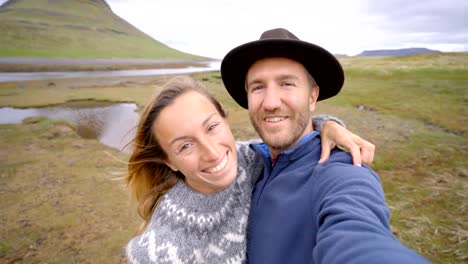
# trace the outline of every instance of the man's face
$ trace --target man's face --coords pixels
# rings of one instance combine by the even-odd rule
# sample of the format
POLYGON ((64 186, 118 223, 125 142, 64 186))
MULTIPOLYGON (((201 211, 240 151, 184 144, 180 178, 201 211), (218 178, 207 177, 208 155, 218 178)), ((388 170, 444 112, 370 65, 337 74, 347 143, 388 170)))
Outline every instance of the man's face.
POLYGON ((251 121, 256 130, 265 143, 269 146, 272 157, 275 158, 282 151, 288 149, 296 144, 303 136, 312 131, 311 112, 315 111, 315 105, 318 94, 318 87, 312 88, 307 76, 307 72, 303 65, 293 60, 285 58, 267 58, 259 60, 252 65, 249 70, 246 77, 246 86, 248 98, 248 108, 251 121))

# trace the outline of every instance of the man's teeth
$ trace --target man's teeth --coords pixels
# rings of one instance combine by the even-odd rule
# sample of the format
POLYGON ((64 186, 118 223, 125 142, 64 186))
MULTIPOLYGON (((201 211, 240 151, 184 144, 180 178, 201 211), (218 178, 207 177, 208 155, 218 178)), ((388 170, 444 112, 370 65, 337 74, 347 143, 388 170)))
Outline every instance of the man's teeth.
POLYGON ((282 121, 286 119, 285 117, 272 117, 264 119, 267 121, 265 122, 271 122, 273 123, 282 121))
POLYGON ((211 173, 216 173, 222 170, 223 169, 224 169, 227 164, 227 155, 225 155, 223 160, 216 166, 205 170, 206 172, 211 173))

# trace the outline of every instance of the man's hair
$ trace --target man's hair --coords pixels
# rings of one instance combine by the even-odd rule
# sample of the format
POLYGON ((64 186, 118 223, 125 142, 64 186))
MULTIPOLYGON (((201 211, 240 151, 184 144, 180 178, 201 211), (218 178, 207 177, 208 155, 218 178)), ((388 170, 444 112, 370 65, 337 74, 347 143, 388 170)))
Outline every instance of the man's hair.
POLYGON ((307 79, 312 89, 313 88, 315 87, 318 86, 315 80, 311 74, 307 71, 306 70, 307 79))

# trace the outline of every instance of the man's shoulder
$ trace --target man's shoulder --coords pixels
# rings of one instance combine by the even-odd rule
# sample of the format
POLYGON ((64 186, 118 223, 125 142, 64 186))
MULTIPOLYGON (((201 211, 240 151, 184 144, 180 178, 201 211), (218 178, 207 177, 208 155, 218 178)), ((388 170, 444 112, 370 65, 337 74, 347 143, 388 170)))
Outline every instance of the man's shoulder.
POLYGON ((315 200, 325 202, 331 199, 345 199, 342 201, 348 201, 353 200, 368 203, 378 204, 385 207, 385 197, 379 176, 370 168, 364 165, 361 167, 353 165, 347 158, 347 153, 334 153, 326 162, 317 165, 314 171, 315 184, 314 187, 315 200))
POLYGON ((318 177, 322 178, 327 181, 334 181, 347 182, 356 180, 363 181, 369 181, 376 184, 380 185, 380 179, 376 172, 366 165, 358 166, 352 164, 352 158, 350 154, 344 151, 337 149, 339 150, 333 150, 331 154, 329 159, 325 162, 316 166, 314 173, 318 177))

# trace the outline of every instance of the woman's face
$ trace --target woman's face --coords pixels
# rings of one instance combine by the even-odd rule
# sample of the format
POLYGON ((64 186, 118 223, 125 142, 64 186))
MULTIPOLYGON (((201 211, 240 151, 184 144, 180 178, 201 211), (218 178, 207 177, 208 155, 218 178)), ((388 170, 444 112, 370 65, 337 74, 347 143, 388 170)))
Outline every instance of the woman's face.
POLYGON ((153 130, 160 145, 167 154, 166 164, 174 171, 179 171, 185 175, 187 185, 198 192, 209 194, 222 191, 235 180, 237 172, 237 161, 235 141, 226 119, 222 117, 208 98, 198 92, 190 91, 176 98, 172 104, 162 110, 159 116, 155 121, 153 130))

